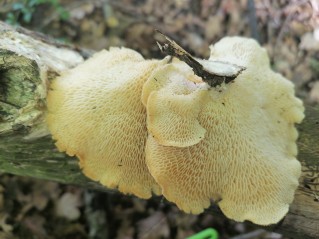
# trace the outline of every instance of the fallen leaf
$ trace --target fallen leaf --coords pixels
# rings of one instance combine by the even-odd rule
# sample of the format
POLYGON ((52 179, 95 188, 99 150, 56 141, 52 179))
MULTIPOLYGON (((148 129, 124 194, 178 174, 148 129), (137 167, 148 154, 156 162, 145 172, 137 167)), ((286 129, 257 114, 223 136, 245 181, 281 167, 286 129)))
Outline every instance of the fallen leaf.
POLYGON ((45 221, 46 221, 44 217, 39 215, 32 215, 34 216, 29 216, 22 220, 22 224, 31 231, 35 238, 49 238, 45 229, 44 228, 45 221))
POLYGON ((166 218, 164 213, 162 212, 158 211, 156 212, 150 216, 138 222, 138 238, 153 239, 168 238, 170 234, 169 226, 166 218))
POLYGON ((310 32, 304 34, 301 39, 301 43, 299 44, 299 48, 303 50, 307 50, 318 51, 319 49, 319 40, 315 38, 314 33, 310 32))
POLYGON ((81 201, 78 195, 73 194, 68 192, 65 192, 57 202, 56 208, 56 212, 58 216, 66 218, 69 220, 75 220, 79 218, 81 214, 79 207, 81 205, 81 201))

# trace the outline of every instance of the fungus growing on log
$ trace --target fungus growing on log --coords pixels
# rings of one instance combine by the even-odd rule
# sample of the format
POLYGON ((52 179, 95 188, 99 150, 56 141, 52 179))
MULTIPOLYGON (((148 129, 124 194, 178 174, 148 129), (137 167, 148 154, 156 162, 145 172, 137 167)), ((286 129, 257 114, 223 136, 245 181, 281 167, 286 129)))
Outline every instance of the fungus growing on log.
POLYGON ((147 124, 150 134, 147 141, 146 152, 146 162, 151 174, 162 188, 163 195, 170 201, 176 203, 179 208, 189 213, 200 213, 211 204, 211 199, 217 203, 226 216, 237 221, 249 220, 257 224, 266 225, 275 223, 284 217, 293 198, 301 171, 300 163, 296 160, 297 148, 295 142, 298 134, 294 126, 295 123, 300 123, 304 116, 302 102, 294 96, 294 88, 291 82, 271 70, 266 52, 253 40, 237 37, 223 39, 214 46, 209 60, 227 62, 245 67, 244 71, 230 84, 224 84, 219 87, 202 87, 203 82, 194 81, 195 76, 191 74, 191 68, 187 71, 183 70, 175 63, 157 68, 144 85, 143 93, 144 103, 147 108, 147 124), (194 104, 189 115, 182 110, 194 104), (185 131, 191 139, 185 144, 185 131), (182 126, 175 124, 183 121, 188 123, 182 126), (163 117, 170 115, 171 121, 163 117))
POLYGON ((237 221, 249 220, 257 224, 266 225, 278 222, 287 212, 298 184, 301 169, 296 157, 297 152, 296 141, 298 134, 293 124, 301 122, 304 116, 302 102, 294 96, 294 85, 283 77, 271 70, 266 52, 253 40, 237 37, 229 37, 221 40, 212 47, 209 60, 197 60, 168 38, 168 44, 160 45, 163 51, 177 57, 181 60, 146 60, 135 51, 124 48, 115 48, 98 53, 84 63, 64 74, 51 84, 48 96, 48 125, 59 149, 80 159, 80 165, 85 175, 110 188, 117 188, 124 193, 130 193, 143 198, 151 197, 152 192, 163 195, 187 213, 200 213, 211 204, 211 200, 216 201, 226 216, 237 221))
POLYGON ((140 99, 143 85, 151 73, 161 62, 157 60, 146 60, 138 53, 132 50, 124 48, 112 48, 108 51, 101 51, 88 60, 71 70, 52 82, 48 95, 48 110, 47 123, 59 150, 64 151, 71 156, 76 155, 80 160, 80 166, 86 176, 101 183, 109 188, 116 188, 123 193, 130 193, 145 199, 151 197, 151 192, 160 193, 160 188, 149 173, 145 163, 145 155, 144 148, 147 137, 146 120, 146 111, 140 99))

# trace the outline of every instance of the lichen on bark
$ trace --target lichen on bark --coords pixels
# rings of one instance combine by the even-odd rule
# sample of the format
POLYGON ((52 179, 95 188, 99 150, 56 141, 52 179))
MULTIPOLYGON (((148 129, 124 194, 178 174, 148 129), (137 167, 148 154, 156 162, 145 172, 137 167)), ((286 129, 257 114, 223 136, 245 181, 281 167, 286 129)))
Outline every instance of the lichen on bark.
POLYGON ((45 103, 46 90, 40 76, 40 70, 36 61, 23 56, 9 50, 1 49, 0 52, 0 86, 1 84, 0 93, 1 91, 0 100, 0 134, 6 134, 10 132, 23 129, 26 130, 34 125, 37 118, 41 117, 45 103))

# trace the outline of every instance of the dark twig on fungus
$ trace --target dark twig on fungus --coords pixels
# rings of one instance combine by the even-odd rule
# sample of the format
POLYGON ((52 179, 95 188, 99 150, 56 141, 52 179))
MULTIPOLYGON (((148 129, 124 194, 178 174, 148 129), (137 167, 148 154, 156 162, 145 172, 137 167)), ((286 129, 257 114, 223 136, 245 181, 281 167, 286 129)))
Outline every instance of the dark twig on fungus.
MULTIPOLYGON (((160 34, 164 36, 166 40, 166 42, 162 44, 158 42, 157 43, 161 51, 166 54, 176 57, 190 66, 193 70, 195 74, 203 79, 209 86, 214 87, 219 86, 223 83, 227 84, 233 81, 245 68, 240 66, 235 65, 230 63, 222 62, 217 62, 206 60, 201 60, 201 62, 211 65, 217 64, 219 68, 220 66, 225 67, 229 67, 233 69, 227 69, 226 73, 221 73, 219 69, 216 69, 216 72, 213 72, 213 69, 208 69, 185 50, 174 41, 159 31, 157 30, 160 34)), ((214 68, 213 66, 209 68, 214 68)))

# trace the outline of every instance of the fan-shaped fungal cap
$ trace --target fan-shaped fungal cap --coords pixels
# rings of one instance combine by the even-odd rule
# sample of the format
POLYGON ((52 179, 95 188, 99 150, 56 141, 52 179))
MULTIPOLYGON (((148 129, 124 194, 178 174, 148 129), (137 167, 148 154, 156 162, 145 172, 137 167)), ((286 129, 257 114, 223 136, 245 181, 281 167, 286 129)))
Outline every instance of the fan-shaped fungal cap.
POLYGON ((208 88, 207 84, 203 83, 200 78, 193 74, 192 70, 188 66, 181 62, 181 63, 168 64, 161 67, 143 87, 142 99, 147 108, 147 122, 149 133, 162 145, 169 146, 184 147, 194 145, 204 138, 206 130, 198 123, 198 115, 204 100, 207 99, 206 92, 208 88), (162 72, 170 72, 174 80, 173 81, 162 72), (189 75, 189 81, 185 81, 184 76, 189 75), (162 88, 157 91, 156 88, 162 88))
MULTIPOLYGON (((162 114, 178 118, 180 108, 185 106, 182 97, 189 104, 189 95, 199 95, 206 100, 201 101, 197 98, 194 102, 195 113, 191 111, 192 118, 205 130, 204 139, 188 147, 173 147, 161 142, 171 138, 170 134, 162 134, 165 139, 157 140, 157 131, 152 130, 147 142, 146 151, 146 162, 152 175, 162 188, 163 195, 169 200, 176 203, 178 207, 187 212, 199 213, 209 206, 211 198, 217 202, 226 216, 238 221, 249 220, 257 224, 266 225, 278 222, 287 212, 297 186, 300 173, 300 164, 296 159, 297 150, 296 146, 297 132, 293 124, 301 122, 304 116, 302 102, 294 96, 294 89, 292 83, 270 69, 269 62, 266 52, 253 40, 236 37, 223 39, 214 46, 210 60, 220 61, 242 66, 246 68, 236 79, 233 83, 217 88, 206 89, 199 87, 200 83, 188 88, 188 92, 181 92, 175 88, 173 83, 164 83, 178 81, 180 85, 187 86, 193 84, 192 76, 186 74, 171 67, 158 68, 148 80, 145 85, 143 90, 154 89, 148 93, 147 109, 158 114, 154 116, 148 112, 148 127, 153 127, 152 123, 161 120, 167 124, 167 129, 171 130, 174 127, 162 119, 162 114), (161 97, 164 92, 171 92, 170 101, 176 101, 182 107, 171 107, 163 110, 162 104, 168 105, 167 98, 161 97), (159 83, 153 79, 156 74, 159 83), (158 88, 149 84, 159 84, 158 88)), ((186 123, 190 135, 195 135, 199 128, 186 123)), ((173 118, 172 122, 181 122, 173 118)), ((164 128, 160 130, 166 132, 164 128)))
POLYGON ((147 136, 146 121, 146 112, 141 100, 142 86, 153 70, 162 63, 156 60, 148 61, 135 51, 123 48, 112 48, 108 51, 103 51, 96 54, 90 59, 57 79, 51 84, 48 96, 48 114, 47 119, 48 125, 59 149, 66 152, 70 155, 76 155, 80 160, 80 165, 85 175, 94 180, 100 181, 104 185, 110 188, 117 188, 124 193, 131 193, 143 198, 149 198, 152 191, 160 194, 160 188, 149 173, 145 163, 145 154, 144 149, 147 136))

